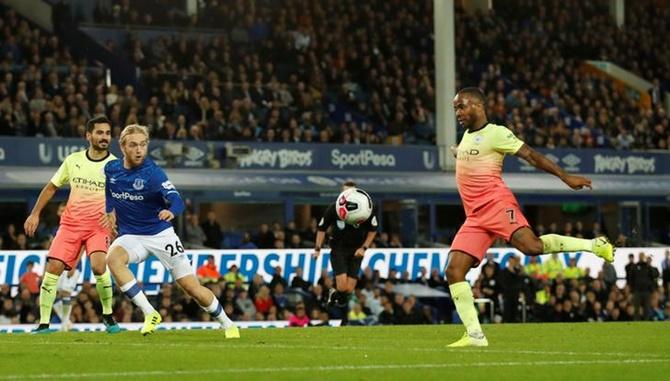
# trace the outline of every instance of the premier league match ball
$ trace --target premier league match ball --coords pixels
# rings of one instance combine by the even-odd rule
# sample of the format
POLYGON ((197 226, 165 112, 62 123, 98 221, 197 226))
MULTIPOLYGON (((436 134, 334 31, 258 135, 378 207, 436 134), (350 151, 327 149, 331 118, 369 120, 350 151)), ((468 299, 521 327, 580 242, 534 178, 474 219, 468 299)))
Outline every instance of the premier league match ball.
POLYGON ((361 189, 355 188, 350 188, 343 191, 337 198, 335 206, 339 219, 350 225, 358 225, 366 221, 371 215, 373 206, 371 198, 366 192, 361 189))

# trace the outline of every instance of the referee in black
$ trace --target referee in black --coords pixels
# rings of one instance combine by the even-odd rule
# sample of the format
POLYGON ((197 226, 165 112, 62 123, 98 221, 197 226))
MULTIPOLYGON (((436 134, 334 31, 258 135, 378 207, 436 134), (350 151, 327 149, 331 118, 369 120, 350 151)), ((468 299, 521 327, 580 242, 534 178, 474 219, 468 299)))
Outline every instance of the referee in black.
MULTIPOLYGON (((344 325, 347 321, 348 303, 349 297, 354 290, 358 279, 360 268, 365 252, 373 242, 377 233, 378 223, 376 216, 376 209, 373 204, 371 215, 365 222, 356 226, 348 224, 338 218, 334 203, 330 203, 323 216, 319 222, 313 257, 318 258, 325 239, 327 230, 331 227, 329 245, 331 249, 330 260, 335 276, 336 289, 329 290, 328 306, 336 306, 340 308, 343 314, 342 319, 344 325)), ((342 186, 341 191, 356 187, 355 182, 347 181, 342 186)))

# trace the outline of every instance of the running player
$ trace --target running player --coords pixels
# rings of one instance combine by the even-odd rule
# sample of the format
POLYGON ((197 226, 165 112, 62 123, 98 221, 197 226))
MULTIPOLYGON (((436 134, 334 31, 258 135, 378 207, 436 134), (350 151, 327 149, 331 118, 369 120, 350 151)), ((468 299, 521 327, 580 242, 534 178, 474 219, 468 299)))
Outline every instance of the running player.
POLYGON ((27 236, 33 236, 39 224, 39 215, 58 189, 66 183, 70 184, 70 193, 66 207, 60 220, 60 226, 49 251, 40 293, 40 324, 32 333, 45 333, 54 332, 49 327, 50 318, 57 292, 57 282, 63 270, 71 270, 76 264, 81 249, 84 245, 90 258, 92 271, 96 279, 96 287, 102 306, 102 319, 108 333, 116 333, 121 330, 112 315, 113 292, 110 274, 106 267, 106 254, 110 239, 111 232, 104 227, 105 181, 103 170, 105 164, 115 158, 109 151, 109 144, 111 140, 111 123, 106 116, 102 115, 90 119, 86 125, 86 138, 89 143, 88 149, 68 155, 48 184, 43 188, 31 213, 25 222, 24 227, 27 236))
POLYGON ((144 293, 139 287, 133 274, 128 268, 128 263, 142 263, 150 255, 155 255, 171 274, 182 289, 196 300, 203 309, 210 313, 213 318, 219 321, 225 332, 225 338, 239 338, 239 330, 228 317, 217 299, 209 289, 201 285, 179 239, 170 222, 184 210, 184 204, 178 192, 166 176, 165 172, 150 159, 146 158, 149 142, 149 136, 146 126, 130 125, 125 127, 120 136, 120 144, 124 158, 111 161, 105 166, 106 184, 106 207, 108 227, 116 226, 118 222, 118 238, 111 244, 108 265, 117 283, 125 294, 143 311, 145 319, 141 333, 145 335, 153 333, 162 320, 161 316, 148 301, 144 293))
MULTIPOLYGON (((318 258, 326 236, 326 232, 331 226, 335 225, 332 229, 329 245, 331 249, 330 256, 331 265, 335 274, 336 289, 329 290, 328 305, 336 305, 343 310, 343 323, 346 324, 347 316, 347 305, 350 295, 354 291, 358 278, 360 268, 365 252, 374 241, 378 225, 374 207, 370 216, 364 223, 356 226, 348 224, 339 219, 333 202, 327 208, 318 224, 313 257, 318 258)), ((341 191, 356 187, 355 182, 347 181, 342 186, 341 191)))
POLYGON ((580 251, 591 252, 609 262, 613 262, 614 248, 604 236, 590 240, 550 234, 537 237, 530 228, 514 196, 501 178, 504 154, 512 154, 524 159, 535 167, 556 176, 572 189, 591 188, 591 179, 569 174, 553 162, 521 141, 506 127, 489 123, 485 111, 485 98, 483 92, 477 88, 465 88, 458 92, 453 102, 458 121, 466 130, 460 144, 453 149, 457 159, 456 170, 456 180, 466 215, 466 221, 457 233, 451 246, 446 274, 451 294, 458 313, 466 328, 466 332, 461 339, 449 345, 453 347, 472 346, 487 346, 488 342, 481 329, 470 286, 465 280, 465 276, 471 267, 478 266, 490 246, 497 237, 503 238, 526 255, 534 256, 550 253, 580 251))

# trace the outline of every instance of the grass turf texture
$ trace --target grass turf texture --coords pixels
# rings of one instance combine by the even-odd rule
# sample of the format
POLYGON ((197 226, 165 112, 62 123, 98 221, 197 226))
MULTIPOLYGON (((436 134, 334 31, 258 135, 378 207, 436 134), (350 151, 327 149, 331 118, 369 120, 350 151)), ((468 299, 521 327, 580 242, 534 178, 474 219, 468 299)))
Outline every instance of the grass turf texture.
POLYGON ((144 338, 137 332, 126 332, 115 335, 100 333, 57 333, 49 335, 0 334, 0 380, 60 379, 123 380, 204 380, 208 379, 289 380, 489 380, 655 380, 668 379, 670 372, 670 323, 618 323, 596 324, 521 324, 484 326, 490 344, 488 348, 447 349, 445 345, 459 338, 464 330, 459 325, 277 329, 242 329, 240 340, 224 340, 222 330, 160 331, 144 338))

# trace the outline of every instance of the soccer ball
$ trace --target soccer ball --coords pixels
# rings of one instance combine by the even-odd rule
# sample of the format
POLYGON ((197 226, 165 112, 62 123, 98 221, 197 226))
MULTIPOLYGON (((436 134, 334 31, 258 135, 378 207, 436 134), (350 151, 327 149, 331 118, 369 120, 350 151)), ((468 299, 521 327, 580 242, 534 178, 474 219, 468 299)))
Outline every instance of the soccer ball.
POLYGON ((359 225, 366 221, 371 215, 373 206, 371 198, 366 192, 361 189, 355 188, 350 188, 343 191, 337 198, 335 206, 339 219, 350 225, 359 225))

